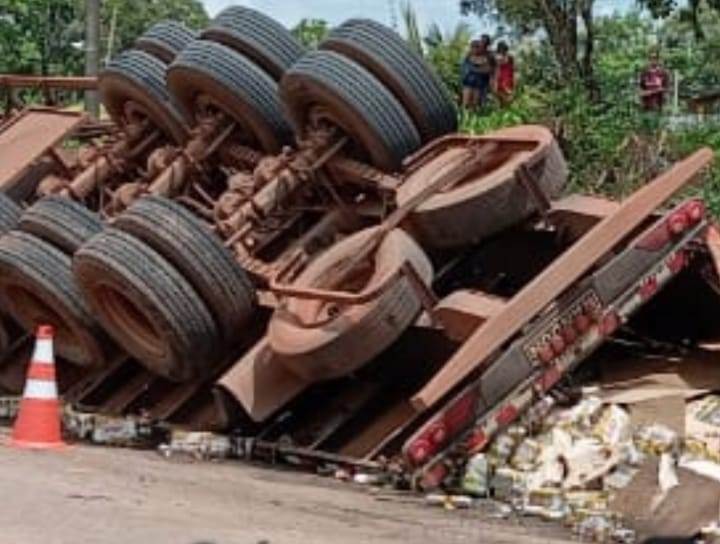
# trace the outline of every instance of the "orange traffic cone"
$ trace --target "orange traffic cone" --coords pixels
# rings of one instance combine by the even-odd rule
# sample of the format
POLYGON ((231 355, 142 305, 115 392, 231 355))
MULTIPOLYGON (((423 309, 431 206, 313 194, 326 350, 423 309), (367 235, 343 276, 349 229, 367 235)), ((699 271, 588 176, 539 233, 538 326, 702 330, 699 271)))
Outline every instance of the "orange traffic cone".
POLYGON ((55 365, 53 351, 53 341, 54 331, 51 326, 39 326, 37 330, 35 348, 29 368, 23 396, 18 415, 13 428, 11 443, 16 447, 39 449, 56 449, 64 446, 61 435, 61 419, 55 374, 55 365))

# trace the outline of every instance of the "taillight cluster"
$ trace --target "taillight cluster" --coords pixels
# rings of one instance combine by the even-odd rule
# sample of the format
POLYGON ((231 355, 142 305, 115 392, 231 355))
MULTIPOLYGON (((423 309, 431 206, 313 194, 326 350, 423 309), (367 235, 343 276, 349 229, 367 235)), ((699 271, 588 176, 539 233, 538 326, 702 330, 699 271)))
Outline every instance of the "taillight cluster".
POLYGON ((680 235, 687 230, 690 225, 689 215, 682 209, 678 210, 678 211, 671 213, 667 220, 667 227, 671 235, 680 235))
POLYGON ((561 327, 557 329, 535 348, 535 353, 539 361, 543 364, 548 365, 558 357, 562 355, 572 348, 577 342, 592 326, 596 319, 597 308, 591 303, 583 305, 578 314, 576 315, 561 327))
POLYGON ((677 236, 681 235, 688 229, 701 221, 705 215, 705 204, 700 200, 690 200, 671 213, 667 220, 667 227, 671 235, 677 236))
POLYGON ((696 224, 704 218, 706 213, 706 209, 704 203, 700 200, 692 200, 685 205, 686 211, 691 224, 696 224))
MULTIPOLYGON (((602 311, 597 302, 585 300, 570 319, 564 318, 561 325, 556 325, 550 333, 544 335, 542 341, 532 348, 535 358, 546 367, 535 386, 542 393, 552 388, 561 377, 562 373, 553 363, 559 357, 567 353, 594 327, 603 336, 612 336, 622 324, 622 318, 614 311, 602 311)), ((414 465, 422 465, 439 451, 460 431, 474 421, 480 397, 477 387, 470 386, 445 410, 428 422, 411 440, 405 451, 406 456, 414 465)), ((702 201, 697 199, 688 201, 676 209, 662 222, 645 235, 636 247, 653 251, 661 249, 674 238, 682 235, 703 220, 707 211, 702 201)), ((519 412, 513 404, 507 404, 495 416, 495 423, 501 428, 518 418, 519 412)), ((476 429, 466 443, 470 451, 477 451, 488 443, 487 429, 476 429)), ((652 276, 645 279, 640 287, 640 295, 647 299, 657 292, 658 282, 656 277, 652 276)), ((679 251, 668 257, 667 264, 671 271, 676 272, 685 266, 687 258, 683 251, 679 251)), ((440 479, 445 472, 439 464, 432 479, 440 479)))
POLYGON ((418 435, 413 438, 406 450, 406 455, 414 464, 419 465, 425 462, 445 445, 450 438, 463 429, 474 420, 479 397, 478 388, 471 387, 464 392, 447 408, 425 425, 418 435))
POLYGON ((642 239, 638 245, 638 247, 652 251, 655 251, 660 249, 670 242, 672 238, 680 236, 701 221, 706 216, 706 209, 702 200, 694 199, 686 202, 670 213, 666 220, 655 228, 642 239))

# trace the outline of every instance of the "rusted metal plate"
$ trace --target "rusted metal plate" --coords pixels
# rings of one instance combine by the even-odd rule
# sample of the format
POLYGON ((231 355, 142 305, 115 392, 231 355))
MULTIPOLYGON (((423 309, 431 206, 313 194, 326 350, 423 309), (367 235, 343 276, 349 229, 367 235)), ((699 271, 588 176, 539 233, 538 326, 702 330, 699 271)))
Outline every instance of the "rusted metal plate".
POLYGON ((264 338, 247 353, 219 380, 217 385, 227 390, 243 407, 254 421, 262 421, 310 385, 304 380, 288 371, 280 362, 280 357, 270 351, 266 338, 264 338))
POLYGON ((620 207, 620 202, 592 195, 576 194, 572 194, 554 202, 552 206, 552 213, 562 214, 566 213, 571 214, 575 214, 600 220, 616 212, 620 207))
POLYGON ((599 259, 606 254, 673 194, 688 183, 703 168, 713 161, 713 152, 708 149, 702 149, 683 161, 634 194, 613 214, 607 217, 510 301, 502 312, 482 325, 435 377, 413 397, 413 404, 420 413, 433 405, 474 371, 487 363, 488 358, 499 349, 518 332, 520 328, 582 276, 599 259))
POLYGON ((61 76, 51 77, 16 75, 0 75, 0 87, 25 88, 40 88, 55 89, 78 90, 96 90, 98 85, 96 77, 65 77, 61 76))
POLYGON ((446 334, 451 338, 460 341, 464 341, 484 322, 501 312, 505 308, 506 300, 502 298, 475 290, 458 290, 439 302, 433 310, 433 316, 442 326, 446 334))
POLYGON ((55 110, 32 109, 24 112, 7 125, 0 134, 0 188, 7 189, 24 169, 58 143, 85 120, 85 114, 66 112, 55 110))
POLYGON ((558 228, 566 240, 571 241, 577 240, 603 219, 616 212, 620 205, 619 202, 595 196, 578 194, 571 194, 559 200, 554 201, 545 218, 551 224, 558 228))

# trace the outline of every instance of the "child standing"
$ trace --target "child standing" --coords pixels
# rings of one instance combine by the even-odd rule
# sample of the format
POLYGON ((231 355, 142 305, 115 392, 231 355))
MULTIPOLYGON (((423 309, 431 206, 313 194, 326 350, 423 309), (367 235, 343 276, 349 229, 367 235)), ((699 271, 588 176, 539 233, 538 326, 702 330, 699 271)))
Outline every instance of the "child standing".
POLYGON ((515 73, 514 58, 509 52, 509 48, 506 42, 502 41, 497 44, 496 58, 497 66, 495 80, 495 92, 501 104, 506 105, 512 100, 515 86, 515 73))

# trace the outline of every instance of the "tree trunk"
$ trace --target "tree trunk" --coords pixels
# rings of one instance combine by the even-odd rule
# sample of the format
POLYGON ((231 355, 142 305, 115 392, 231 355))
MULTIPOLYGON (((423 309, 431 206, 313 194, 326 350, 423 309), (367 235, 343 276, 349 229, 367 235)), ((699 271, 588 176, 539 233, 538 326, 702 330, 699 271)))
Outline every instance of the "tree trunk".
POLYGON ((50 54, 49 36, 51 21, 51 7, 49 3, 45 5, 45 12, 44 16, 45 20, 45 24, 41 25, 42 31, 42 37, 40 41, 40 70, 42 76, 47 76, 49 73, 49 60, 48 58, 50 54))
POLYGON ((594 76, 593 60, 595 33, 593 14, 593 0, 583 0, 580 9, 580 17, 582 18, 586 34, 586 39, 580 69, 581 76, 592 100, 599 100, 599 89, 594 76))
MULTIPOLYGON (((578 77, 577 64, 577 27, 570 12, 575 10, 561 8, 559 4, 553 0, 540 0, 540 7, 543 18, 543 25, 547 33, 549 41, 554 51, 562 75, 568 82, 578 77)), ((568 2, 567 6, 575 3, 568 2)))
MULTIPOLYGON (((100 0, 86 0, 86 32, 85 36, 86 64, 85 74, 88 76, 95 76, 98 74, 99 64, 100 4, 100 0)), ((100 113, 99 106, 99 100, 97 92, 93 91, 85 91, 85 105, 86 109, 93 117, 98 118, 100 113)))
POLYGON ((705 40, 705 34, 699 20, 700 0, 690 0, 689 4, 690 8, 690 14, 693 28, 696 40, 701 41, 705 40))
POLYGON ((543 18, 543 24, 553 49, 563 77, 569 82, 575 80, 581 80, 592 98, 597 98, 597 87, 593 73, 594 30, 593 11, 594 0, 573 0, 562 3, 552 0, 540 0, 540 7, 543 18), (581 59, 579 53, 578 24, 580 18, 583 22, 587 35, 581 59))

